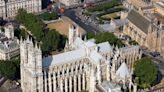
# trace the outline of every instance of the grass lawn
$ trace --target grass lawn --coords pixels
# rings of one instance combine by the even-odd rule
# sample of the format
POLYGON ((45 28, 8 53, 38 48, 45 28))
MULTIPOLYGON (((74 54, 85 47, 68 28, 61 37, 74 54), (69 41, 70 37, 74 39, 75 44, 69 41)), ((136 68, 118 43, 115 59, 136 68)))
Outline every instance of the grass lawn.
POLYGON ((97 15, 97 19, 98 18, 102 20, 110 20, 111 18, 111 17, 115 19, 119 19, 120 17, 121 16, 117 15, 117 13, 125 9, 121 8, 114 8, 110 10, 103 13, 97 15))
POLYGON ((109 9, 115 7, 113 6, 117 6, 121 4, 121 3, 116 0, 112 0, 111 2, 103 3, 105 4, 98 5, 94 7, 89 8, 88 11, 90 12, 101 11, 109 9))
POLYGON ((40 18, 47 21, 58 19, 58 14, 55 12, 44 12, 43 14, 39 15, 40 18))
POLYGON ((115 13, 108 14, 101 16, 103 18, 107 18, 112 19, 110 18, 115 18, 119 17, 119 12, 115 12, 115 13))

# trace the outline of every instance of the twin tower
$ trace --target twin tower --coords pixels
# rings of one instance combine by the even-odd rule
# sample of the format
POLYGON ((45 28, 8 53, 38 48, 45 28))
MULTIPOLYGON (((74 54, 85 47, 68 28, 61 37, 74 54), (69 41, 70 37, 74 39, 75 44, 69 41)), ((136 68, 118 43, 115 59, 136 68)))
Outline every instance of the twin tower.
MULTIPOLYGON (((23 92, 43 92, 43 80, 44 82, 43 76, 45 75, 43 75, 42 58, 42 52, 40 46, 37 45, 37 43, 34 44, 31 38, 27 37, 27 39, 26 40, 22 40, 21 38, 20 43, 20 53, 21 65, 20 63, 21 69, 21 87, 23 92)), ((78 27, 72 26, 70 26, 69 31, 69 36, 68 38, 69 42, 69 46, 73 41, 74 39, 75 38, 73 37, 78 35, 78 27)))

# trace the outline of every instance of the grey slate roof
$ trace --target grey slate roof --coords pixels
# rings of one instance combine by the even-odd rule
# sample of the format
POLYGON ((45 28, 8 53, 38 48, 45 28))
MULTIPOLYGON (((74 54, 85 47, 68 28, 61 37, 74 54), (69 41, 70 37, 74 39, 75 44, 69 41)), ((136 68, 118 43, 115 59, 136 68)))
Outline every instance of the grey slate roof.
POLYGON ((101 54, 99 54, 96 50, 92 50, 89 55, 90 56, 87 56, 87 52, 86 48, 83 47, 86 46, 87 48, 88 49, 94 47, 99 47, 99 52, 104 52, 111 51, 112 49, 109 43, 107 42, 102 43, 98 44, 95 44, 94 42, 87 40, 89 41, 83 41, 81 38, 77 37, 74 43, 75 47, 78 47, 74 50, 70 51, 59 54, 46 57, 43 58, 43 68, 45 68, 50 66, 62 64, 74 62, 74 61, 88 57, 86 58, 90 59, 91 62, 96 63, 97 63, 103 58, 101 54))
POLYGON ((131 22, 137 27, 143 31, 143 32, 147 34, 148 33, 148 29, 150 25, 150 21, 148 20, 136 11, 135 10, 131 10, 128 15, 127 18, 130 22, 131 22))
POLYGON ((104 89, 103 92, 122 92, 121 89, 121 87, 115 83, 114 82, 104 81, 101 83, 101 85, 103 88, 104 89), (110 88, 111 91, 109 91, 110 88))
POLYGON ((0 52, 2 53, 6 53, 6 52, 14 50, 19 48, 19 45, 16 40, 10 40, 10 42, 9 40, 7 44, 1 42, 0 45, 0 52))

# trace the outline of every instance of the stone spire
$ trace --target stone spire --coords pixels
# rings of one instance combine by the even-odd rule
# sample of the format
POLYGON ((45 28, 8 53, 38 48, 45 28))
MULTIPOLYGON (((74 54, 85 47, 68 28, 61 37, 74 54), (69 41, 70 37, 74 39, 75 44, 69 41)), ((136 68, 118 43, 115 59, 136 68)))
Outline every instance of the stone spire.
POLYGON ((86 43, 87 39, 86 35, 85 34, 84 40, 86 43))
POLYGON ((80 36, 79 36, 82 40, 82 33, 80 31, 80 36))
POLYGON ((24 42, 23 41, 22 35, 20 38, 20 43, 24 42))
POLYGON ((65 53, 69 47, 68 41, 66 39, 65 47, 64 48, 65 53))
POLYGON ((35 46, 34 44, 36 51, 38 48, 37 41, 36 43, 35 41, 35 46))
POLYGON ((79 27, 77 25, 75 28, 76 33, 76 37, 79 37, 79 27))

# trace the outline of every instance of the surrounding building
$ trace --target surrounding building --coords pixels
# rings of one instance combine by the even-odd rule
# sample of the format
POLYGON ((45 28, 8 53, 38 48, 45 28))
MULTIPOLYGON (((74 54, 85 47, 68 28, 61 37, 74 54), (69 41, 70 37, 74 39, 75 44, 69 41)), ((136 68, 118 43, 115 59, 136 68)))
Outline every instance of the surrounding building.
POLYGON ((4 19, 8 18, 13 17, 15 16, 18 10, 18 9, 22 8, 26 10, 28 11, 26 12, 32 13, 36 13, 41 11, 42 4, 40 3, 43 1, 39 0, 0 0, 0 17, 4 18, 4 19))
POLYGON ((139 9, 152 5, 151 0, 124 0, 126 1, 131 5, 133 5, 133 8, 138 9, 139 9))
POLYGON ((95 39, 91 39, 87 40, 85 36, 84 41, 78 31, 78 27, 74 26, 70 26, 69 30, 69 34, 68 41, 65 46, 64 52, 56 55, 44 56, 42 58, 42 52, 40 48, 37 44, 33 44, 32 40, 29 37, 25 40, 20 41, 21 73, 21 87, 23 92, 78 92, 82 90, 87 90, 90 92, 94 92, 97 90, 105 90, 103 92, 111 92, 112 89, 115 92, 121 92, 121 87, 131 90, 133 86, 134 92, 136 92, 136 87, 132 81, 132 77, 133 65, 135 61, 141 58, 143 52, 139 48, 139 46, 133 46, 120 48, 111 45, 107 42, 96 44, 95 39), (121 85, 119 87, 114 84, 121 85))
POLYGON ((20 50, 19 49, 19 40, 18 39, 14 37, 14 29, 12 24, 9 23, 4 26, 4 31, 6 32, 2 32, 1 28, 0 31, 0 60, 8 60, 18 55, 19 55, 20 50))
POLYGON ((63 5, 64 3, 64 5, 69 7, 70 5, 70 7, 73 6, 80 5, 86 3, 92 3, 90 2, 94 3, 92 2, 103 1, 101 0, 59 0, 63 5))
POLYGON ((164 11, 164 3, 162 2, 154 2, 154 6, 148 7, 143 8, 138 10, 138 9, 133 8, 133 5, 126 2, 124 6, 129 9, 129 11, 122 14, 123 17, 128 19, 128 24, 124 25, 124 29, 123 32, 128 35, 134 40, 136 41, 142 46, 146 47, 152 51, 156 51, 160 52, 164 51, 164 17, 162 11, 164 11), (123 16, 124 15, 126 16, 123 16))
POLYGON ((156 2, 155 5, 155 9, 156 13, 158 13, 163 16, 164 16, 164 2, 156 2))

